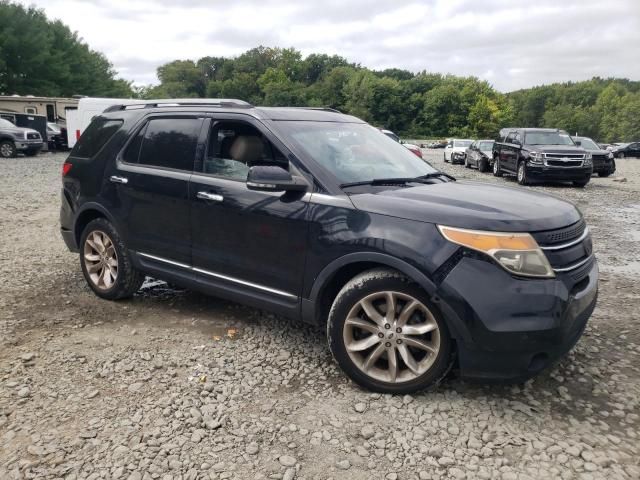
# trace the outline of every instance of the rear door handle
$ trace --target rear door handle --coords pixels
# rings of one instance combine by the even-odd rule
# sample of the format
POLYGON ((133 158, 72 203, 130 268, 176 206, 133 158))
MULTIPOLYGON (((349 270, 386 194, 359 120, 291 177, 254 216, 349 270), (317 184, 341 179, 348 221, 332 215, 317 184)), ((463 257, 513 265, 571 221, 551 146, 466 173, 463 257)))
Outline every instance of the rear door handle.
POLYGON ((111 182, 116 183, 124 184, 128 183, 128 179, 126 177, 112 176, 111 175, 110 180, 111 182))
POLYGON ((224 196, 204 191, 199 191, 201 192, 197 192, 197 198, 210 201, 221 202, 224 200, 224 196))

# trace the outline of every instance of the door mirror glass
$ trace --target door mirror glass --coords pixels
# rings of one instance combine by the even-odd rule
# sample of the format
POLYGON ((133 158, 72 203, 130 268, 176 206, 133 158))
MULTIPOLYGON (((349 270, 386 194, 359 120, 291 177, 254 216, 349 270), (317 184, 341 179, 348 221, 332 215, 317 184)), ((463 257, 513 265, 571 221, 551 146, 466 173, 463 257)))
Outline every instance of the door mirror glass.
POLYGON ((283 191, 305 191, 308 187, 307 181, 300 177, 294 177, 289 172, 282 168, 277 166, 270 166, 262 165, 251 167, 248 172, 246 184, 248 189, 256 191, 270 191, 274 192, 283 191))

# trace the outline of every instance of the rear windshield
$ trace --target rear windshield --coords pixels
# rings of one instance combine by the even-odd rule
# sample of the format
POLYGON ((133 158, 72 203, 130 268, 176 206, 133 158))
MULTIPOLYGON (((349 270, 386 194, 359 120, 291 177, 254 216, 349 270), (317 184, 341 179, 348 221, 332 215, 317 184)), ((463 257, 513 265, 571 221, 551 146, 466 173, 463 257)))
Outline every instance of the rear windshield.
POLYGON ((107 142, 117 131, 123 123, 121 120, 109 120, 102 118, 97 118, 91 122, 87 128, 82 134, 72 151, 71 156, 86 158, 93 157, 107 142))

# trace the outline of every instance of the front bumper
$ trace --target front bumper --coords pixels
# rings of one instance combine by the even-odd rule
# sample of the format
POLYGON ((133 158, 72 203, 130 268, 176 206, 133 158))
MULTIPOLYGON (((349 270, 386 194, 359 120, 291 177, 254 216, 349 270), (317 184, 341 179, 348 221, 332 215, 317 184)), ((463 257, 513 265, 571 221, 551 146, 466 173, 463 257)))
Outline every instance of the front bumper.
POLYGON ((615 172, 615 163, 614 159, 608 159, 606 160, 598 161, 594 161, 593 170, 594 173, 611 173, 615 172))
POLYGON ((441 284, 436 296, 442 312, 456 338, 460 373, 462 377, 486 380, 523 381, 551 365, 569 351, 581 336, 596 305, 598 288, 598 267, 595 258, 583 266, 573 271, 559 274, 553 279, 523 279, 515 278, 499 267, 487 261, 470 257, 463 257, 441 284))
POLYGON ((593 170, 593 166, 583 167, 563 167, 540 165, 528 163, 527 166, 527 174, 529 179, 535 181, 586 181, 591 177, 593 170))
POLYGON ((452 152, 451 156, 451 160, 452 164, 459 163, 464 163, 466 155, 465 153, 461 152, 452 152))
POLYGON ((40 140, 36 141, 30 140, 16 140, 15 142, 16 150, 21 151, 37 151, 41 150, 43 146, 43 142, 40 140))

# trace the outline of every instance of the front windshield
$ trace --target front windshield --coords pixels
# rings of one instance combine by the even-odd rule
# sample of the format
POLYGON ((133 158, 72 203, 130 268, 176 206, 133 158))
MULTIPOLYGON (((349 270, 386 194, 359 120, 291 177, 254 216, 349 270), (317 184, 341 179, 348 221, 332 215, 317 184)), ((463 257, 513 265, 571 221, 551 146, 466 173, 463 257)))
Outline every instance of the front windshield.
POLYGON ((3 128, 15 128, 15 125, 9 121, 5 119, 0 119, 0 127, 3 128))
POLYGON ((525 145, 560 145, 575 146, 574 142, 568 134, 564 132, 552 131, 534 131, 525 133, 525 145))
POLYGON ((581 147, 582 147, 588 150, 600 150, 601 148, 592 140, 588 138, 583 138, 579 141, 581 141, 581 147))
POLYGON ((339 183, 346 183, 395 178, 412 178, 422 176, 437 171, 403 146, 368 124, 307 121, 293 122, 289 120, 275 123, 294 143, 320 165, 337 177, 339 183))
POLYGON ((472 140, 454 140, 453 145, 455 147, 468 147, 472 144, 472 140))
POLYGON ((479 142, 478 145, 479 150, 484 151, 488 151, 492 150, 494 141, 481 141, 483 142, 479 142))

